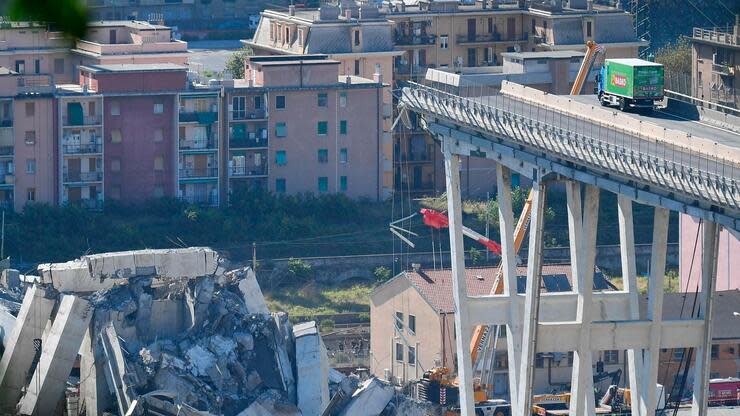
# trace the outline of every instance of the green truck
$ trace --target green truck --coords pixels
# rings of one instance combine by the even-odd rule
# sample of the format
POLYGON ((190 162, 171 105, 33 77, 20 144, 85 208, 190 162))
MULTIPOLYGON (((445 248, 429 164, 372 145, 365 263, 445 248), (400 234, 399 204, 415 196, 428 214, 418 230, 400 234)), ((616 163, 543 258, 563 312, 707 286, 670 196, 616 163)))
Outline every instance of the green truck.
POLYGON ((627 59, 606 59, 604 64, 596 78, 597 84, 596 93, 602 106, 617 105, 622 112, 628 109, 646 110, 651 111, 655 106, 657 101, 663 100, 664 82, 664 70, 663 65, 639 59, 631 58, 627 59))

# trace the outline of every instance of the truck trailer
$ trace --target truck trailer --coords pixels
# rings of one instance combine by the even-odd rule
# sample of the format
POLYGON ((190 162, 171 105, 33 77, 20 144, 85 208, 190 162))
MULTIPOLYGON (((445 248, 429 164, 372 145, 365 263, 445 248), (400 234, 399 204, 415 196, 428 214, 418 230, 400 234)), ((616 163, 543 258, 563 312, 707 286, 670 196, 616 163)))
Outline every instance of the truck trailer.
POLYGON ((654 109, 657 101, 663 101, 664 89, 664 70, 663 65, 639 59, 630 58, 628 59, 606 59, 603 66, 597 76, 597 82, 596 93, 602 106, 616 105, 622 111, 629 109, 646 110, 650 111, 654 109))

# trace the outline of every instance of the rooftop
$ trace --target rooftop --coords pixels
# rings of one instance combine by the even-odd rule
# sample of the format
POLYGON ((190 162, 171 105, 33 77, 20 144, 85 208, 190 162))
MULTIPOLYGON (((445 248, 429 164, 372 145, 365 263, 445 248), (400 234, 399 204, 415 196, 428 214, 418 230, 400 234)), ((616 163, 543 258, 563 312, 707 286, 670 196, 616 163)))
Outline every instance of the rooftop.
POLYGON ((162 25, 154 24, 150 23, 146 21, 130 20, 104 20, 100 21, 94 21, 88 22, 88 27, 93 27, 97 28, 102 27, 126 27, 139 30, 170 30, 170 27, 162 25))
POLYGON ((85 65, 79 66, 80 70, 96 73, 107 72, 154 72, 177 71, 187 71, 187 66, 168 63, 162 63, 160 64, 111 64, 89 65, 85 65))
POLYGON ((585 54, 585 52, 565 50, 557 50, 555 51, 525 52, 505 52, 501 54, 504 57, 523 59, 559 59, 582 58, 585 54))

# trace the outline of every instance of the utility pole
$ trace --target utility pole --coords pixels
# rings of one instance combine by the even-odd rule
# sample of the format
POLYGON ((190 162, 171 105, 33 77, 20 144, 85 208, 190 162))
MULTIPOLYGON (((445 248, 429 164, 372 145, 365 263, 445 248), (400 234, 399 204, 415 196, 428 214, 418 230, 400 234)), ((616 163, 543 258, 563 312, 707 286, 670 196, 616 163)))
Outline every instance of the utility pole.
POLYGON ((257 263, 256 256, 256 242, 253 242, 252 245, 252 270, 256 272, 257 263))
MULTIPOLYGON (((486 222, 485 229, 485 237, 490 240, 489 233, 489 224, 490 202, 490 192, 487 192, 486 202, 485 213, 486 222)), ((485 250, 486 256, 486 262, 490 261, 489 260, 489 251, 491 251, 487 249, 485 250)))

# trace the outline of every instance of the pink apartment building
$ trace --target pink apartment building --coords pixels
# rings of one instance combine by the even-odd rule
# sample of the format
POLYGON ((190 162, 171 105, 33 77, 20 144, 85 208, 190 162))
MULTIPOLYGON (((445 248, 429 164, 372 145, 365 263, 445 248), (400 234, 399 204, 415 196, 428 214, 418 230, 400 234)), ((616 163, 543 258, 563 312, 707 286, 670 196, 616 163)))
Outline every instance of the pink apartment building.
MULTIPOLYGON (((679 224, 680 252, 679 266, 681 281, 681 291, 692 293, 696 291, 697 285, 701 286, 701 269, 703 246, 703 225, 696 218, 686 215, 681 215, 679 224)), ((719 249, 717 263, 717 273, 715 290, 719 291, 740 289, 740 241, 737 236, 732 234, 726 230, 722 230, 719 239, 719 249)))

